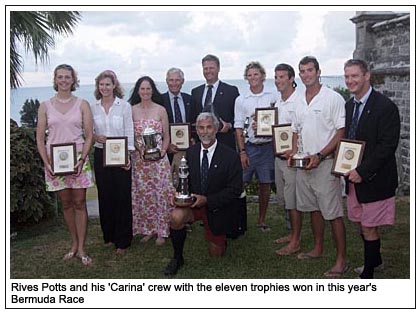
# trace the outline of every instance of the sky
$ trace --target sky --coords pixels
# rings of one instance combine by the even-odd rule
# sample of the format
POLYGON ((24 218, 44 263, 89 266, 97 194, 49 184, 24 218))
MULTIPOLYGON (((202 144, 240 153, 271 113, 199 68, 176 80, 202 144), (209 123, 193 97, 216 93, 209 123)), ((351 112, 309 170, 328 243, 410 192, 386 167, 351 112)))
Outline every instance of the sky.
POLYGON ((57 37, 55 48, 51 49, 49 63, 36 65, 32 55, 24 55, 23 87, 51 86, 53 69, 56 65, 64 63, 72 65, 78 73, 81 85, 94 84, 94 79, 101 71, 109 69, 114 70, 122 83, 133 83, 142 75, 148 75, 157 81, 164 81, 166 72, 171 67, 179 67, 184 71, 186 80, 202 80, 201 58, 209 53, 217 55, 221 61, 220 79, 241 79, 246 65, 249 61, 259 61, 266 68, 268 76, 272 76, 274 67, 279 63, 287 63, 296 68, 300 58, 306 55, 313 55, 317 57, 321 66, 322 75, 342 75, 343 62, 352 56, 355 46, 355 25, 349 20, 356 15, 355 7, 257 7, 173 7, 169 9, 162 7, 97 7, 78 8, 82 16, 72 35, 67 37, 57 37))

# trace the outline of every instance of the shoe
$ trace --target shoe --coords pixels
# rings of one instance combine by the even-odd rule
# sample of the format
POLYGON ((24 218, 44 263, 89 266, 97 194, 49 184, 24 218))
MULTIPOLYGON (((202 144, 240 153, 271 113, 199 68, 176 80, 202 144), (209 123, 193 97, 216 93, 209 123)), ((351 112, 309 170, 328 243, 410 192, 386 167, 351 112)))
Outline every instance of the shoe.
MULTIPOLYGON (((359 276, 363 272, 364 268, 363 264, 362 266, 354 268, 354 272, 358 274, 359 276)), ((375 271, 376 271, 380 272, 384 270, 384 263, 381 264, 376 267, 375 266, 375 271)))
POLYGON ((66 253, 63 258, 64 262, 65 261, 72 259, 74 256, 75 258, 76 253, 72 251, 71 251, 67 253, 66 253))
POLYGON ((192 224, 188 223, 186 225, 185 223, 185 228, 187 232, 191 233, 193 231, 192 224))
POLYGON ((140 241, 141 243, 145 243, 149 241, 154 235, 152 234, 148 235, 147 235, 143 237, 140 241))
POLYGON ((346 263, 342 271, 339 271, 329 270, 323 274, 325 277, 330 278, 340 278, 348 271, 350 267, 348 263, 346 263))
POLYGON ((321 256, 322 255, 318 256, 314 256, 308 253, 301 253, 297 255, 297 258, 301 260, 312 259, 320 258, 321 256))
POLYGON ((76 256, 79 258, 84 266, 90 266, 92 264, 92 260, 89 256, 85 254, 86 255, 81 255, 77 254, 76 256))
POLYGON ((155 243, 157 246, 161 246, 165 244, 166 241, 164 237, 158 237, 155 242, 155 243))
POLYGON ((271 228, 266 224, 257 224, 257 228, 258 228, 263 232, 267 232, 271 230, 271 228))
POLYGON ((275 244, 281 244, 290 242, 290 236, 285 236, 280 238, 279 238, 274 241, 275 244))
POLYGON ((275 251, 275 253, 281 256, 286 256, 294 254, 300 252, 300 246, 297 246, 297 247, 293 249, 288 246, 290 245, 287 245, 282 248, 275 251))
POLYGON ((174 258, 173 257, 165 269, 164 271, 164 275, 168 276, 172 276, 176 275, 178 270, 183 266, 184 262, 183 258, 179 260, 174 258))

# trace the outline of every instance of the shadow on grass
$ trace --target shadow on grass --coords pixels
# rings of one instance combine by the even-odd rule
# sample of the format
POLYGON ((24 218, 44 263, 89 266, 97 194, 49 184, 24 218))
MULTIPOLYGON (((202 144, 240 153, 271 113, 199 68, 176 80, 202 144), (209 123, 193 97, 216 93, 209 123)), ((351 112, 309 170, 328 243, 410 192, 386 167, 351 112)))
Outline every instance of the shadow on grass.
MULTIPOLYGON (((172 247, 169 239, 163 246, 157 247, 153 240, 142 244, 139 237, 135 237, 130 248, 120 255, 115 254, 114 248, 104 246, 99 221, 95 218, 89 220, 87 250, 93 261, 92 267, 84 267, 77 257, 66 262, 61 259, 70 247, 70 239, 63 219, 59 219, 20 229, 11 243, 11 278, 22 279, 34 278, 65 279, 164 279, 163 270, 172 256, 172 247)), ((282 245, 273 243, 276 238, 287 234, 284 219, 284 212, 275 204, 270 204, 266 222, 273 228, 270 232, 263 233, 255 226, 257 218, 257 205, 251 202, 248 206, 248 230, 245 235, 235 240, 229 240, 226 255, 222 258, 212 258, 208 256, 207 245, 204 239, 204 228, 197 223, 193 224, 193 232, 188 234, 185 246, 185 264, 174 279, 316 279, 323 278, 322 274, 333 265, 335 254, 330 227, 327 221, 325 228, 325 251, 322 258, 309 260, 297 260, 296 255, 281 257, 273 252, 282 245)), ((406 279, 410 278, 409 258, 410 242, 409 223, 409 197, 397 199, 397 213, 395 226, 386 228, 382 232, 382 251, 385 264, 385 271, 376 274, 375 278, 393 278, 406 279)), ((347 255, 352 269, 363 264, 363 247, 355 225, 346 220, 347 240, 347 255)), ((305 214, 303 218, 302 243, 302 251, 310 250, 312 242, 309 215, 305 214)), ((345 273, 344 278, 357 278, 352 270, 345 273)))

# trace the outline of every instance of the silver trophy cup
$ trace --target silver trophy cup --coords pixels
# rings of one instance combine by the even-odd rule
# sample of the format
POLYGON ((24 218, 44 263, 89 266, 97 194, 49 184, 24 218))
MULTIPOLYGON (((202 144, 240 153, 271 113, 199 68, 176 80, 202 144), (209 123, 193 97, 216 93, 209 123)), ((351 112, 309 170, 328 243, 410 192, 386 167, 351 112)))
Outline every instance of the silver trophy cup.
POLYGON ((298 149, 297 153, 293 156, 291 161, 292 167, 297 168, 304 169, 308 163, 310 161, 309 160, 303 150, 303 145, 301 132, 302 128, 299 124, 297 127, 297 143, 298 149))
POLYGON ((189 188, 189 169, 186 158, 182 157, 180 164, 178 168, 178 179, 176 193, 174 200, 175 205, 179 207, 187 207, 193 204, 194 200, 190 193, 189 188))
POLYGON ((160 159, 161 157, 160 149, 158 147, 158 137, 159 135, 161 139, 162 138, 162 134, 158 132, 157 132, 152 128, 148 126, 147 126, 145 130, 141 134, 143 142, 145 148, 144 152, 143 157, 145 161, 155 161, 160 159))

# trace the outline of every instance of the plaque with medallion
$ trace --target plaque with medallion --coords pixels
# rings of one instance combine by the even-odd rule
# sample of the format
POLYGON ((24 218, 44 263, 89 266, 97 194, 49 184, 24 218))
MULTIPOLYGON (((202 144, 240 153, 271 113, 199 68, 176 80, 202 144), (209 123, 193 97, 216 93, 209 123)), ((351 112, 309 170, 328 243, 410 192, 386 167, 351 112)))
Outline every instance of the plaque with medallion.
POLYGON ((106 141, 104 145, 103 154, 103 167, 118 167, 127 166, 128 162, 128 145, 127 140, 129 139, 125 136, 121 137, 107 137, 106 141))
POLYGON ((50 146, 51 164, 51 168, 54 174, 58 176, 61 175, 67 175, 76 173, 75 166, 77 161, 76 148, 76 143, 61 143, 59 144, 51 144, 50 146))

